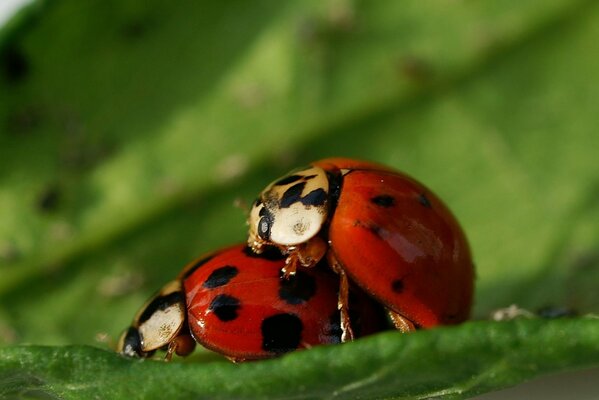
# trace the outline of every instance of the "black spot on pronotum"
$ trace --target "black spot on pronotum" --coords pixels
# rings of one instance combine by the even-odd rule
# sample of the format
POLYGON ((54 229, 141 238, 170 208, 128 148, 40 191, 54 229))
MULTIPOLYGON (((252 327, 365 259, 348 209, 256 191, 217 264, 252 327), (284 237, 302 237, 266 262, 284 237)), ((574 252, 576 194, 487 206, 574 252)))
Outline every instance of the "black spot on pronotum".
POLYGON ((180 291, 176 291, 163 296, 158 296, 154 297, 152 301, 148 305, 138 319, 138 323, 140 324, 146 321, 151 318, 153 314, 159 310, 163 311, 169 307, 177 303, 181 303, 184 307, 185 303, 185 295, 180 291))
POLYGON ((302 179, 302 175, 288 175, 278 180, 273 184, 276 186, 280 186, 290 184, 302 179))
POLYGON ((427 208, 432 208, 432 206, 429 200, 425 194, 423 193, 421 193, 418 198, 419 203, 422 205, 427 208))
POLYGON ((280 207, 285 208, 290 207, 294 203, 298 202, 301 198, 301 194, 306 184, 305 182, 301 182, 292 186, 286 190, 282 196, 280 203, 280 207))
POLYGON ((272 226, 274 222, 274 217, 272 213, 264 206, 259 213, 260 219, 258 223, 257 231, 260 238, 266 241, 270 240, 271 230, 272 226))
POLYGON ((118 351, 122 354, 131 357, 143 357, 147 354, 142 351, 141 337, 138 330, 133 327, 129 327, 124 336, 122 343, 122 347, 118 351))
POLYGON ((242 251, 246 256, 253 258, 258 258, 267 260, 272 261, 279 261, 287 258, 287 256, 283 255, 280 250, 273 246, 267 246, 263 249, 261 253, 255 253, 251 248, 246 246, 242 251))
POLYGON ((188 277, 193 274, 196 270, 214 258, 215 254, 211 254, 198 260, 184 273, 183 278, 184 279, 188 277))
POLYGON ((42 212, 51 212, 56 210, 59 204, 60 199, 61 195, 61 191, 59 186, 55 184, 51 184, 44 189, 38 196, 37 201, 37 208, 42 212))
POLYGON ((316 292, 316 282, 313 277, 302 271, 298 271, 295 276, 285 279, 280 279, 279 298, 287 303, 293 305, 303 304, 312 298, 316 292))
POLYGON ((292 186, 285 191, 280 201, 280 208, 287 208, 297 202, 300 202, 307 206, 320 206, 324 204, 327 196, 326 191, 320 188, 314 190, 302 197, 301 195, 305 187, 306 183, 303 181, 292 186))
POLYGON ((324 204, 326 200, 326 192, 321 188, 312 191, 305 196, 301 200, 302 204, 309 206, 320 206, 324 204))
POLYGON ((29 62, 21 49, 14 45, 8 45, 0 55, 0 67, 2 68, 2 72, 6 79, 10 83, 15 83, 24 79, 29 71, 29 62))
POLYGON ((261 325, 262 339, 262 346, 263 350, 276 354, 280 354, 292 351, 298 348, 301 342, 302 333, 303 329, 303 325, 299 317, 293 314, 286 314, 284 313, 271 316, 263 320, 261 325))
POLYGON ((220 294, 215 297, 210 304, 209 309, 211 311, 216 315, 218 319, 224 322, 235 320, 238 316, 238 311, 240 307, 240 301, 235 297, 223 294, 220 294))
POLYGON ((402 293, 404 289, 404 285, 402 280, 401 279, 397 279, 391 282, 391 288, 394 293, 402 293))
POLYGON ((222 286, 226 284, 238 274, 238 268, 234 266, 227 265, 217 269, 213 271, 202 285, 204 288, 211 289, 222 286))
POLYGON ((381 207, 388 208, 394 206, 395 202, 395 200, 392 196, 388 195, 379 195, 370 199, 371 202, 376 205, 381 207))

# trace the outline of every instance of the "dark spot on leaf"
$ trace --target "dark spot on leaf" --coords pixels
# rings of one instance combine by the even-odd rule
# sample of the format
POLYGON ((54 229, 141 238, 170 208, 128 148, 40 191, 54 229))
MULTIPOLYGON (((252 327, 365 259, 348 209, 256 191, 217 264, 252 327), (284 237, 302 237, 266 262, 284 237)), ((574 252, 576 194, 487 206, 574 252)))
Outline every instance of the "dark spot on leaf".
POLYGON ((240 307, 240 301, 235 297, 223 294, 218 294, 212 301, 209 307, 210 311, 214 312, 218 319, 224 322, 235 320, 238 316, 238 311, 240 307))
POLYGON ((57 209, 60 202, 61 194, 61 188, 56 184, 50 184, 39 194, 36 203, 37 208, 42 212, 47 213, 54 211, 57 209))
POLYGON ((547 306, 541 308, 537 310, 537 315, 542 318, 548 319, 563 318, 574 317, 578 316, 578 312, 575 310, 567 307, 559 306, 547 306))
POLYGON ((263 320, 261 325, 262 339, 262 347, 265 351, 277 354, 285 353, 297 349, 301 342, 303 328, 303 324, 298 316, 291 314, 276 314, 263 320))
POLYGON ((234 266, 227 265, 217 269, 213 271, 202 285, 205 288, 211 289, 225 285, 239 273, 238 268, 234 266))
POLYGON ((21 49, 14 45, 10 45, 5 48, 0 57, 0 65, 2 69, 2 72, 6 80, 10 83, 16 83, 23 80, 29 72, 30 67, 27 59, 21 49))
POLYGON ((42 119, 42 113, 38 107, 30 105, 14 112, 8 116, 6 122, 7 132, 16 136, 23 136, 30 133, 39 126, 42 119))
POLYGON ((127 23, 122 26, 120 31, 121 35, 125 38, 132 39, 138 39, 144 36, 148 32, 150 24, 146 21, 138 19, 139 20, 133 20, 127 23))
POLYGON ((430 64, 423 60, 419 58, 412 56, 403 57, 399 62, 398 65, 401 75, 410 81, 419 84, 423 84, 429 82, 433 77, 433 70, 430 64))

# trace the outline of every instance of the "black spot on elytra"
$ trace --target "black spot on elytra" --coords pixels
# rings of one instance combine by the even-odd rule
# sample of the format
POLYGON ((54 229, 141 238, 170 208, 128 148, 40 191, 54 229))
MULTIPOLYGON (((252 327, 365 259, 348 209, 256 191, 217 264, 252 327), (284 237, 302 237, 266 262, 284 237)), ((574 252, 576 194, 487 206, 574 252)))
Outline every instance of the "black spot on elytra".
POLYGON ((287 258, 287 256, 283 255, 276 247, 272 246, 266 246, 261 253, 255 253, 251 248, 246 246, 241 250, 245 255, 252 258, 258 258, 267 260, 272 261, 277 261, 282 260, 287 258))
POLYGON ((316 282, 313 277, 302 271, 298 271, 295 276, 285 279, 280 279, 279 298, 292 305, 297 305, 305 303, 313 297, 316 292, 316 282))
POLYGON ((382 228, 378 225, 371 222, 369 223, 363 223, 363 222, 359 220, 355 220, 353 224, 353 227, 365 229, 372 233, 372 234, 382 238, 383 236, 383 228, 382 228))
POLYGON ((297 181, 303 178, 303 176, 299 175, 289 175, 280 179, 273 184, 276 186, 280 186, 289 184, 297 181))
POLYGON ((388 195, 379 195, 370 199, 371 202, 376 205, 381 207, 388 208, 394 206, 395 202, 395 200, 392 196, 388 195))
POLYGON ((2 69, 2 72, 6 79, 10 83, 16 83, 24 79, 30 71, 29 62, 21 49, 14 45, 9 45, 2 53, 0 57, 0 65, 2 69))
POLYGON ((138 330, 133 327, 129 327, 125 334, 123 341, 122 348, 120 349, 120 353, 127 356, 132 357, 143 357, 147 355, 142 350, 141 338, 138 330))
POLYGON ((277 354, 285 353, 297 349, 301 342, 302 333, 303 329, 303 325, 299 317, 293 314, 276 314, 263 320, 261 325, 262 339, 262 347, 265 351, 277 354))
POLYGON ((427 208, 432 208, 432 206, 429 200, 425 194, 423 193, 421 193, 418 198, 419 203, 422 205, 427 208))
POLYGON ((235 320, 238 316, 238 311, 240 307, 240 301, 235 297, 223 294, 219 294, 214 298, 210 304, 209 309, 210 311, 214 312, 218 319, 224 322, 235 320))
POLYGON ((379 237, 382 237, 382 228, 379 226, 373 223, 371 223, 367 225, 367 229, 373 234, 379 237))
POLYGON ((239 273, 238 268, 234 266, 227 265, 217 269, 213 271, 202 285, 204 288, 211 289, 225 285, 239 273))
POLYGON ((56 210, 59 204, 61 195, 61 190, 59 186, 55 184, 51 184, 46 187, 38 196, 36 203, 37 208, 42 212, 51 212, 56 210))
POLYGON ((280 203, 280 208, 286 208, 290 207, 293 203, 300 202, 307 206, 320 206, 324 204, 326 200, 326 192, 321 188, 316 189, 312 191, 303 197, 301 195, 305 187, 306 183, 304 182, 300 182, 288 188, 282 196, 280 203))
POLYGON ((199 268, 214 258, 215 254, 212 254, 200 259, 193 264, 183 275, 183 279, 187 278, 191 275, 199 268))
POLYGON ((138 323, 140 324, 148 320, 156 311, 160 310, 164 310, 176 303, 181 303, 185 306, 185 297, 182 291, 175 291, 167 295, 161 296, 156 296, 144 310, 138 319, 138 323))
POLYGON ((391 288, 394 293, 402 293, 404 289, 404 284, 402 280, 401 279, 397 279, 391 282, 391 288))
POLYGON ((258 234, 260 238, 266 241, 270 240, 271 230, 272 226, 274 222, 274 215, 264 206, 259 213, 260 219, 258 223, 258 234))

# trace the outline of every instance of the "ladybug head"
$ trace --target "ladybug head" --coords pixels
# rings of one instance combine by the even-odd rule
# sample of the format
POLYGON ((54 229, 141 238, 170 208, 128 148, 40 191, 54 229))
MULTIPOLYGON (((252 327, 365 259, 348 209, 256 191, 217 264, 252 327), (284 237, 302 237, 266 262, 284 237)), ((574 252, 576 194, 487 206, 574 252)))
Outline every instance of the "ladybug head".
POLYGON ((306 242, 318 233, 328 217, 329 199, 329 184, 327 174, 322 168, 312 166, 293 172, 270 184, 253 204, 249 218, 249 246, 258 252, 265 245, 293 246, 306 242))

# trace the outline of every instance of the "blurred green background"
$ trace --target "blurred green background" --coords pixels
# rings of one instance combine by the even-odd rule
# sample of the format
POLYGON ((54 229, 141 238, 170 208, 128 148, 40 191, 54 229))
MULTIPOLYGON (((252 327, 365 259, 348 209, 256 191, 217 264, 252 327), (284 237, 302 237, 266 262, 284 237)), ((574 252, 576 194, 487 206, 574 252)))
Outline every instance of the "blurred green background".
POLYGON ((214 2, 107 0, 99 1, 51 0, 35 2, 0 29, 0 344, 93 344, 104 348, 112 344, 146 297, 179 272, 185 263, 204 252, 245 239, 245 211, 233 204, 250 202, 269 181, 295 167, 326 156, 344 156, 372 160, 400 169, 420 180, 442 197, 461 221, 470 240, 478 270, 474 318, 485 319, 493 310, 515 304, 533 311, 546 306, 570 307, 582 314, 599 311, 599 137, 598 130, 599 80, 599 4, 593 1, 559 0, 506 2, 432 1, 242 1, 214 2))

